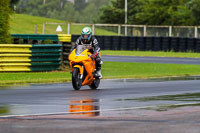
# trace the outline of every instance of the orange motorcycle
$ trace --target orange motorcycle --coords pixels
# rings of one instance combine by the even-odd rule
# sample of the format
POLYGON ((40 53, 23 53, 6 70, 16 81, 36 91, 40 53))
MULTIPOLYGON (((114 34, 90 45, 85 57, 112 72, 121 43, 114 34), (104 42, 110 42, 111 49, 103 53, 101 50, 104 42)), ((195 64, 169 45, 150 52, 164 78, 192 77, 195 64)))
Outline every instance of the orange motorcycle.
MULTIPOLYGON (((81 87, 82 86, 87 85, 92 89, 96 89, 99 87, 100 81, 99 77, 96 76, 95 61, 91 58, 89 57, 93 54, 90 52, 89 53, 89 49, 91 49, 91 47, 87 45, 78 45, 70 54, 68 58, 70 62, 70 66, 72 75, 72 83, 73 87, 75 90, 79 90, 81 87)), ((100 55, 99 55, 100 57, 102 56, 100 55)))

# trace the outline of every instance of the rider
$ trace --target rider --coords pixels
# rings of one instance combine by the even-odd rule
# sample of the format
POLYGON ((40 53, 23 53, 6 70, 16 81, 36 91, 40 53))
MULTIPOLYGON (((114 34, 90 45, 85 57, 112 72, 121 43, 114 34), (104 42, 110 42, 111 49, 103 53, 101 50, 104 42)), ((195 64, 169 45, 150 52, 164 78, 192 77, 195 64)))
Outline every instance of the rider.
POLYGON ((98 42, 96 38, 97 37, 92 36, 92 33, 91 28, 87 27, 83 28, 83 29, 81 33, 81 36, 77 39, 75 45, 72 47, 71 52, 79 45, 84 45, 82 44, 86 45, 91 46, 90 52, 92 53, 91 58, 95 60, 96 64, 96 69, 97 73, 96 73, 99 78, 102 78, 101 70, 101 66, 103 63, 103 62, 100 57, 99 54, 100 48, 98 44, 98 42))

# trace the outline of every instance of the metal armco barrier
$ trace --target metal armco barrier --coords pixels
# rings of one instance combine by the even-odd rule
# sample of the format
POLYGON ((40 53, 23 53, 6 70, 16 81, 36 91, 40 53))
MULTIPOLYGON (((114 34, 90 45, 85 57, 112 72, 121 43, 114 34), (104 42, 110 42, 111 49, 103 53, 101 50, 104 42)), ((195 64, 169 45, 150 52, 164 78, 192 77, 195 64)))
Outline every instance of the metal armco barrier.
POLYGON ((61 64, 62 49, 62 45, 60 44, 47 44, 33 45, 27 44, 23 45, 15 44, 0 44, 0 72, 7 72, 26 71, 47 71, 58 70, 61 64))
MULTIPOLYGON (((170 37, 142 37, 124 36, 96 36, 97 39, 102 50, 129 50, 148 51, 165 51, 184 52, 190 51, 195 52, 200 52, 200 38, 190 38, 170 37)), ((72 42, 75 42, 79 35, 72 35, 72 42)))

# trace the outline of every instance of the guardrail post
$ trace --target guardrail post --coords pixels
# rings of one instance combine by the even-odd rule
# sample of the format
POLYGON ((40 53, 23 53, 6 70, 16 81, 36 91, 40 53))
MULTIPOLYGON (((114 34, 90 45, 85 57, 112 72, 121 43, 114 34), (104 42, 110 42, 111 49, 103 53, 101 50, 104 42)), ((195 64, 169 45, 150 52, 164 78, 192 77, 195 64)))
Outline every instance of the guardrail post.
POLYGON ((37 24, 35 24, 35 34, 37 34, 37 24))
POLYGON ((118 34, 120 37, 121 33, 121 25, 118 25, 118 34))
POLYGON ((70 34, 70 24, 68 22, 68 32, 66 33, 70 34))
POLYGON ((198 38, 198 28, 199 27, 195 26, 195 31, 194 29, 195 33, 195 38, 198 38))
POLYGON ((95 35, 95 25, 94 24, 92 25, 93 35, 95 35))
POLYGON ((45 22, 43 25, 43 34, 45 34, 45 22))
POLYGON ((125 25, 125 36, 127 36, 127 25, 125 25))
POLYGON ((147 35, 147 31, 146 33, 147 27, 145 24, 144 29, 144 37, 148 36, 147 35))
POLYGON ((169 26, 169 37, 172 37, 172 26, 169 26))

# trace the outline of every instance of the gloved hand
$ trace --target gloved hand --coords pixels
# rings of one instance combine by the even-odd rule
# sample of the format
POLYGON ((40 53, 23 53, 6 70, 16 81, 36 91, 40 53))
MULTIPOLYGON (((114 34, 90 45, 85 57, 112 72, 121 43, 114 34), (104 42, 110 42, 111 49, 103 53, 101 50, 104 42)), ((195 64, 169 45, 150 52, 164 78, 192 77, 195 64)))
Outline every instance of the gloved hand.
POLYGON ((97 54, 98 53, 94 53, 94 54, 90 56, 93 60, 96 58, 97 54))

